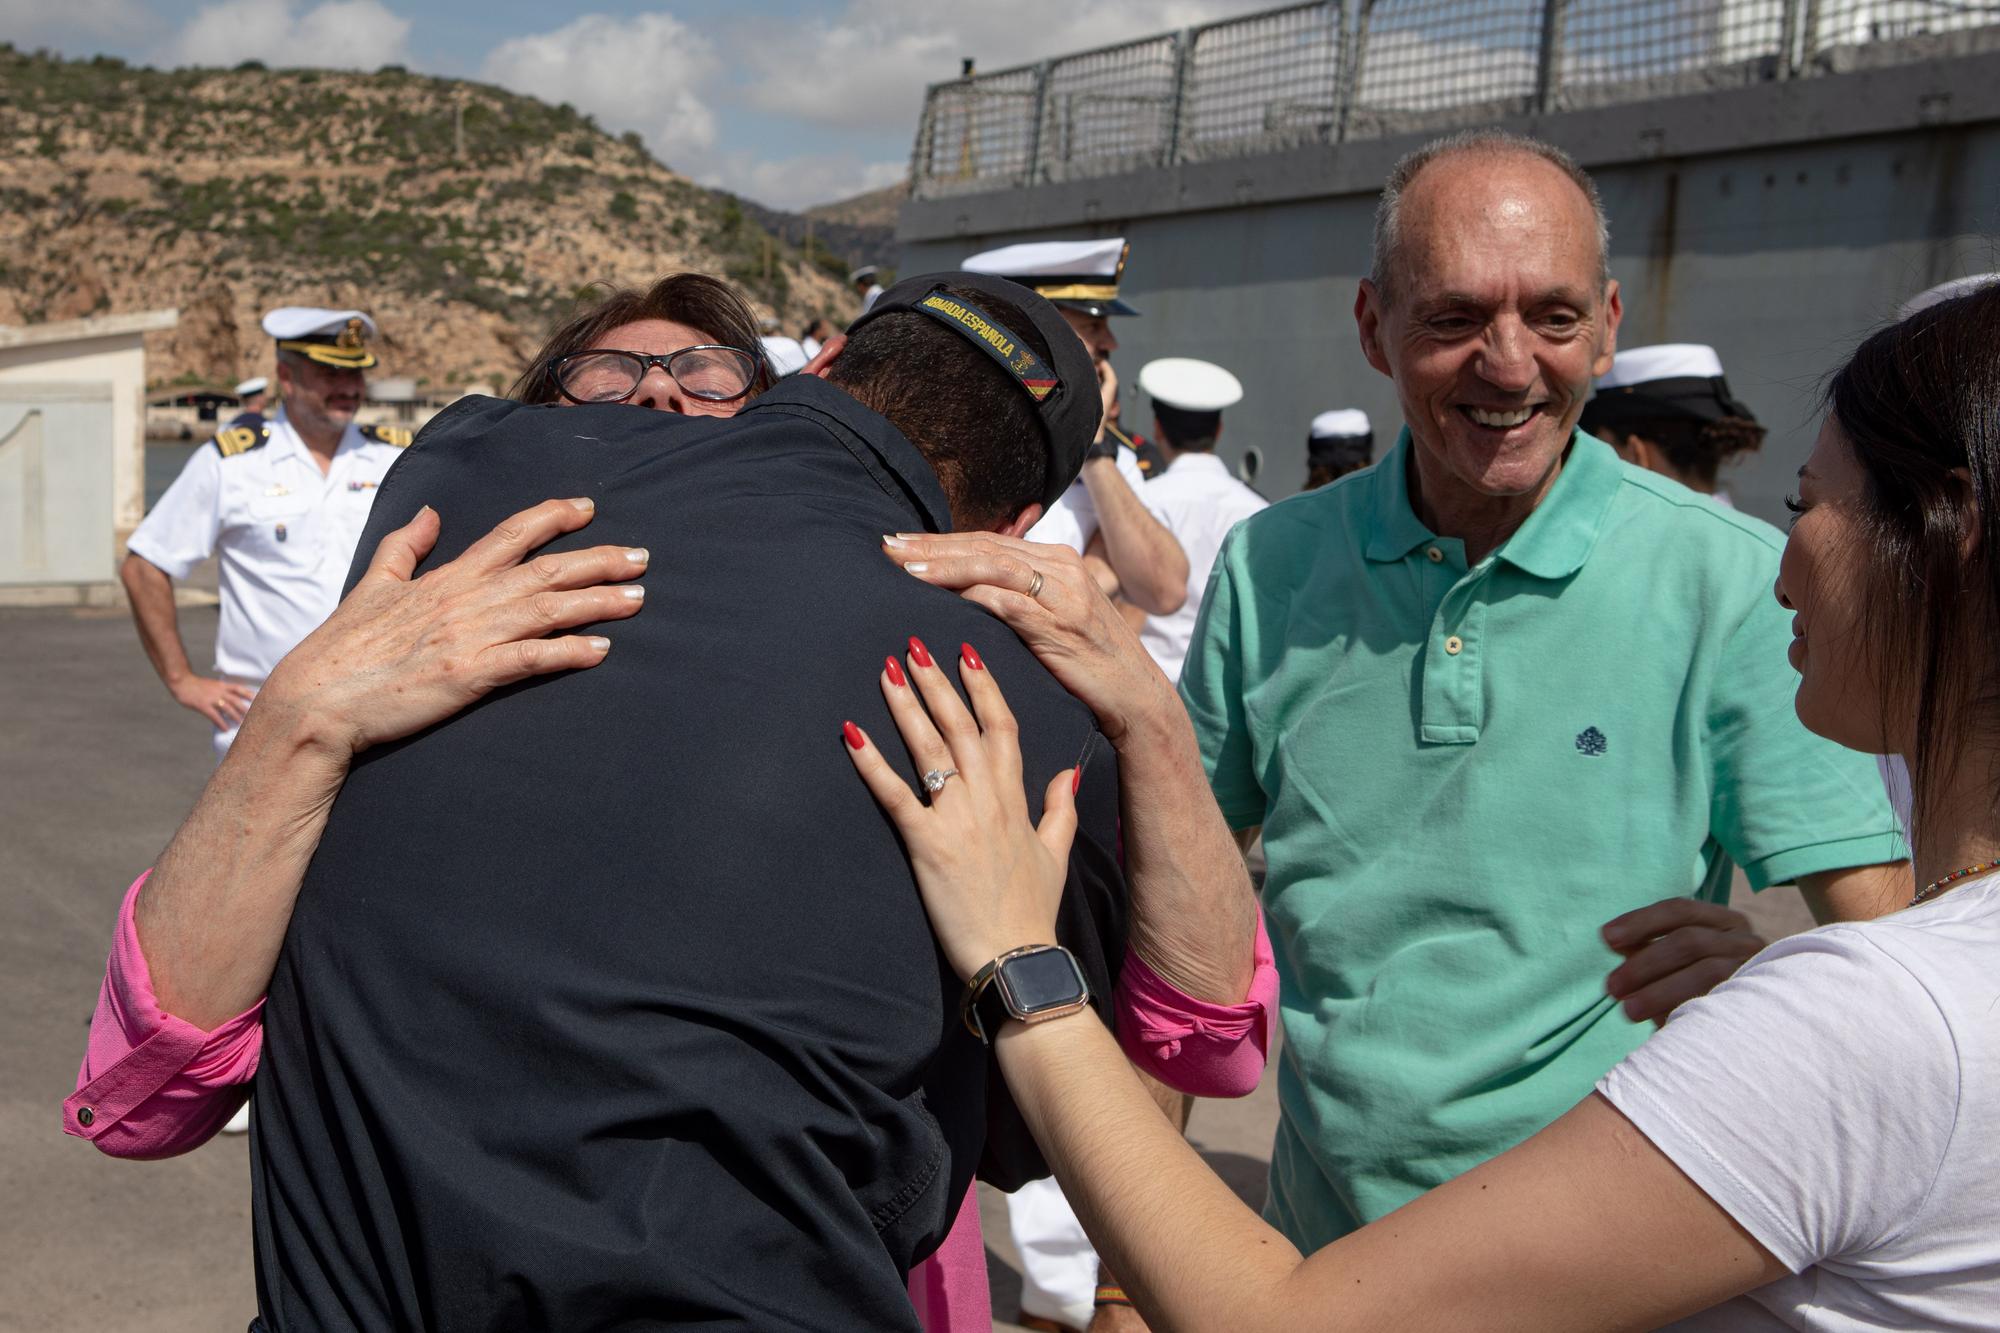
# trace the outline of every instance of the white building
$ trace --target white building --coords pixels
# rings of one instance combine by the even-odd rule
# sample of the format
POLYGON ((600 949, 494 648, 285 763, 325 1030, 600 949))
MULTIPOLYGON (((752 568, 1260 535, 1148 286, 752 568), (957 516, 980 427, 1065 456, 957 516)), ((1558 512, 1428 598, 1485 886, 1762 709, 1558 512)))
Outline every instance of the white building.
POLYGON ((53 604, 109 600, 115 587, 115 566, 124 541, 144 515, 145 333, 175 328, 179 311, 166 309, 27 326, 0 326, 0 602, 53 604))

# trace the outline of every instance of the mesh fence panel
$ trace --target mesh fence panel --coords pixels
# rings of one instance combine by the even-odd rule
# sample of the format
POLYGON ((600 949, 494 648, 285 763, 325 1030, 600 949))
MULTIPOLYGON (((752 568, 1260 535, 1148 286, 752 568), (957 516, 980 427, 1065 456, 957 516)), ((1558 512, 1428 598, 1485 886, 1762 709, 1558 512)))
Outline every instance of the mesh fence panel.
POLYGON ((2000 24, 2000 3, 1993 0, 1817 0, 1815 20, 1808 41, 1813 50, 1947 34, 2000 24))
POLYGON ((1164 163, 1174 125, 1178 44, 1174 35, 1163 36, 1061 59, 1050 66, 1044 101, 1038 172, 1042 179, 1059 180, 1164 163))
POLYGON ((1192 160, 1267 150, 1333 138, 1339 122, 1345 19, 1342 5, 1316 2, 1208 26, 1195 31, 1178 131, 1179 157, 1192 160))
POLYGON ((1170 33, 1029 67, 936 85, 929 92, 913 155, 914 194, 919 198, 998 189, 1326 141, 1448 128, 1534 110, 1545 92, 1570 109, 1798 75, 1803 76, 2000 48, 2000 0, 1564 0, 1552 70, 1541 70, 1546 0, 1327 0, 1293 5, 1197 28, 1186 39, 1170 33))
POLYGON ((1659 95, 1654 81, 1693 74, 1745 69, 1749 77, 1772 74, 1783 43, 1785 0, 1571 0, 1563 18, 1558 81, 1563 89, 1596 88, 1617 93, 1622 101, 1659 95))
POLYGON ((1350 133, 1393 133, 1395 117, 1494 103, 1528 103, 1536 93, 1543 6, 1540 0, 1380 0, 1364 8, 1356 30, 1358 71, 1349 123, 1350 133))
POLYGON ((933 86, 928 96, 912 168, 922 197, 996 189, 1028 181, 1033 142, 1038 70, 1029 67, 933 86))

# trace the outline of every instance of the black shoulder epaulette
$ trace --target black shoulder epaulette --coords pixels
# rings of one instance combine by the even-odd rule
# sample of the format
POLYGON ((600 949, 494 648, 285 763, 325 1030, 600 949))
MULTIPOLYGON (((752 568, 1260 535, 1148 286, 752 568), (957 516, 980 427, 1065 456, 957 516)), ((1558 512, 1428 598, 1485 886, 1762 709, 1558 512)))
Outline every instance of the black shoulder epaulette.
POLYGON ((408 428, 374 425, 364 425, 358 428, 363 437, 369 440, 386 444, 396 448, 407 448, 414 440, 414 432, 408 428))
POLYGON ((223 458, 234 457, 266 445, 271 435, 271 426, 267 422, 255 427, 247 426, 232 427, 217 433, 214 442, 223 458))

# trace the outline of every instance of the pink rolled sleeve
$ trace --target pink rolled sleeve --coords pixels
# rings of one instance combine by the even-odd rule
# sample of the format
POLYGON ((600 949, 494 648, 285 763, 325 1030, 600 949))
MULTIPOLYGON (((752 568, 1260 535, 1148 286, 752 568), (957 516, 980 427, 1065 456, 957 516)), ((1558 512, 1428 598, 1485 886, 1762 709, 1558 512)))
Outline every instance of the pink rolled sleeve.
POLYGON ((242 1104, 261 1055, 261 1002, 207 1032, 160 1010, 138 938, 133 915, 137 895, 148 875, 142 874, 125 895, 75 1091, 63 1104, 63 1132, 89 1141, 110 1156, 141 1159, 166 1157, 189 1151, 211 1138, 242 1104))
POLYGON ((1191 997, 1158 976, 1137 954, 1128 951, 1116 991, 1117 1036, 1124 1051, 1136 1067, 1172 1089, 1192 1096, 1227 1098, 1246 1096, 1258 1086, 1267 1061, 1276 1014, 1278 983, 1273 950, 1260 907, 1253 942, 1253 975, 1244 1001, 1228 1006, 1191 997))

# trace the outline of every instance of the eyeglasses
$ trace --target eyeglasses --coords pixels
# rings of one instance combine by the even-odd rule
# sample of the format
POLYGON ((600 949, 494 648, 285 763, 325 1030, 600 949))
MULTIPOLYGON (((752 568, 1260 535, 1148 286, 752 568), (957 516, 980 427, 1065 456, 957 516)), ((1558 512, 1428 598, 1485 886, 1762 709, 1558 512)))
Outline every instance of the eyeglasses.
POLYGON ((659 365, 689 396, 709 402, 727 402, 748 393, 757 372, 758 360, 742 349, 718 344, 688 346, 661 357, 620 350, 591 350, 563 356, 551 363, 551 373, 561 394, 579 404, 623 402, 632 397, 651 368, 659 365))

